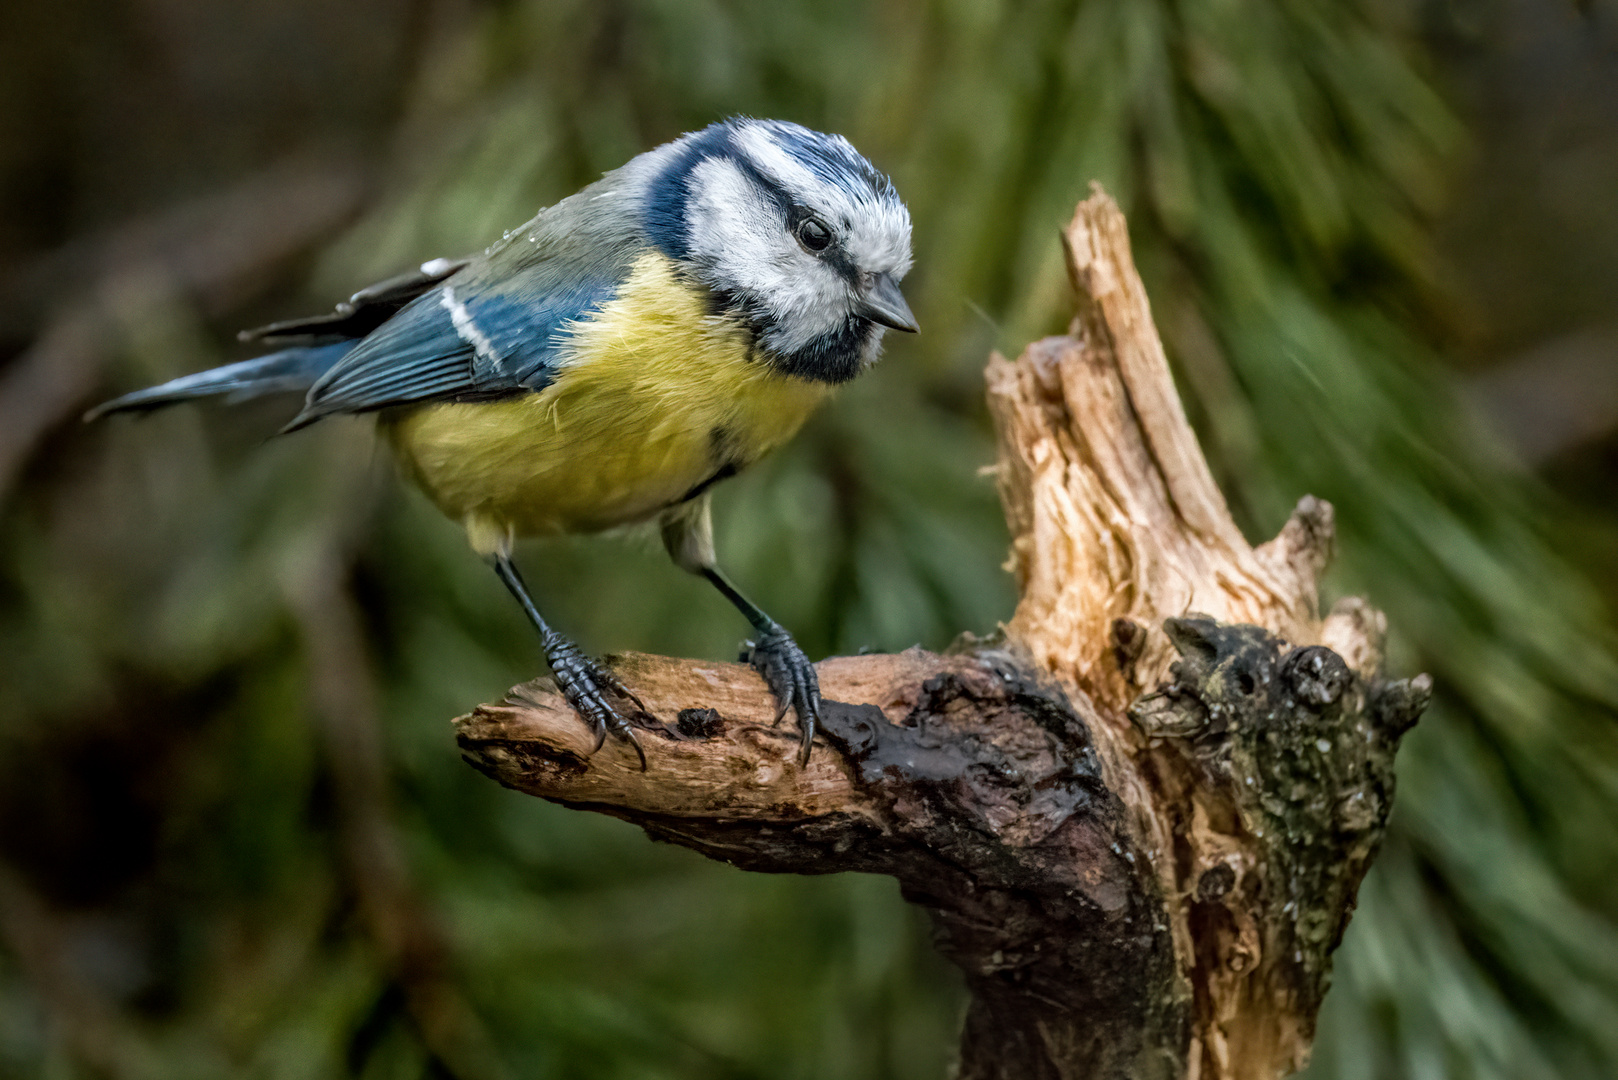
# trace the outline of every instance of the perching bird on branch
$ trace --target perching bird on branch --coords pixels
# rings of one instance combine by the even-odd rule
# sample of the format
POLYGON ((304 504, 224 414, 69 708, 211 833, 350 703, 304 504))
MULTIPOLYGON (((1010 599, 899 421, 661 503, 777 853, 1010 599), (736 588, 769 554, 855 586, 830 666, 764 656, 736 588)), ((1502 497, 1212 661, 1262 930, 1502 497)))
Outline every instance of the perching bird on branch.
POLYGON ((844 139, 783 122, 735 118, 641 154, 469 259, 440 260, 357 293, 331 315, 278 323, 242 336, 289 346, 279 352, 180 378, 106 402, 86 419, 225 393, 233 401, 279 391, 306 391, 303 409, 283 430, 295 430, 331 414, 373 412, 402 465, 443 513, 458 521, 537 627, 558 686, 602 742, 609 730, 639 746, 622 710, 639 700, 542 618, 510 557, 516 537, 597 531, 656 519, 675 564, 707 579, 749 619, 755 634, 749 657, 778 700, 778 720, 790 707, 798 713, 806 762, 821 705, 816 672, 790 634, 736 589, 716 566, 709 506, 710 489, 790 438, 826 396, 876 361, 885 329, 918 329, 897 284, 911 265, 909 215, 890 182, 844 139))

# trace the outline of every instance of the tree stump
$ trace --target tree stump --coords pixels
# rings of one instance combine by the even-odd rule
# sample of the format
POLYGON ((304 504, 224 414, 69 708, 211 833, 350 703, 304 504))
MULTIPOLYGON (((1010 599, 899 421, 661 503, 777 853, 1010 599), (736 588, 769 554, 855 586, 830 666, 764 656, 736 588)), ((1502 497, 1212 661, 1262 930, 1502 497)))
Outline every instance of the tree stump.
POLYGON ((648 768, 621 744, 590 755, 590 735, 546 679, 455 721, 465 760, 501 784, 557 802, 630 820, 654 836, 751 870, 803 873, 862 871, 890 874, 934 919, 937 947, 964 971, 971 998, 960 1050, 960 1078, 1257 1080, 1289 1074, 1305 1064, 1331 961, 1391 808, 1394 750, 1430 698, 1431 680, 1387 681, 1380 672, 1384 619, 1361 600, 1344 600, 1322 620, 1316 586, 1333 544, 1331 506, 1307 496, 1275 540, 1250 548, 1232 521, 1178 400, 1117 205, 1097 187, 1063 234, 1078 310, 1068 334, 1032 343, 1015 363, 994 355, 985 374, 1000 441, 997 474, 1022 598, 1001 639, 930 652, 831 658, 818 665, 826 719, 807 766, 796 763, 796 731, 772 726, 775 705, 758 674, 743 665, 626 654, 610 664, 660 722, 642 732, 648 768))

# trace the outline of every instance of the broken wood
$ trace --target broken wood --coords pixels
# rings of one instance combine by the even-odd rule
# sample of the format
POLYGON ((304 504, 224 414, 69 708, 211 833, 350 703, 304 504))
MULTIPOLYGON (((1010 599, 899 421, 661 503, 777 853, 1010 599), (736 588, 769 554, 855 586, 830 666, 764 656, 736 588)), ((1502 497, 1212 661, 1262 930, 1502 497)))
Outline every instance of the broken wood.
POLYGON ((997 473, 1022 598, 1000 641, 973 641, 945 656, 922 651, 829 659, 817 665, 827 710, 808 765, 795 761, 796 732, 773 726, 774 704, 760 677, 747 666, 629 655, 611 665, 657 719, 642 730, 648 768, 615 742, 591 756, 589 733, 545 679, 456 721, 465 759, 500 783, 562 804, 624 817, 660 837, 747 869, 811 874, 853 870, 891 874, 933 917, 938 948, 963 970, 972 997, 961 1045, 960 1077, 1263 1080, 1301 1069, 1357 887, 1381 838, 1392 800, 1394 750, 1431 695, 1428 678, 1389 682, 1381 673, 1383 617, 1359 600, 1344 601, 1322 620, 1316 584, 1333 542, 1331 506, 1307 497, 1275 540, 1253 549, 1235 527, 1180 406, 1117 206, 1097 188, 1063 234, 1079 308, 1068 334, 1033 343, 1015 363, 995 355, 986 374, 1001 449, 997 473))

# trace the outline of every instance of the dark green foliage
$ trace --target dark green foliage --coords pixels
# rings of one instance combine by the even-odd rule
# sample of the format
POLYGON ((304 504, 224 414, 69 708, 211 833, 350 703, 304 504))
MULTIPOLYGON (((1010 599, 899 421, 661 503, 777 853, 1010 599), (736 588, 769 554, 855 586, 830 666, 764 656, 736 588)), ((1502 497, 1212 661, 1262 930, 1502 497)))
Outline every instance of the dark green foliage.
MULTIPOLYGON (((449 26, 423 23, 373 208, 320 256, 302 301, 310 310, 427 258, 472 250, 640 150, 730 113, 779 116, 845 134, 894 178, 915 214, 917 264, 905 288, 921 325, 777 457, 719 491, 720 558, 811 653, 945 645, 959 630, 987 631, 1012 608, 980 393, 985 354, 1062 328, 1070 306, 1055 233, 1094 178, 1119 197, 1190 408, 1233 507, 1252 538, 1268 537, 1306 491, 1336 504, 1342 560, 1333 589, 1367 595, 1390 615, 1398 673, 1433 672, 1439 699, 1402 754, 1393 837, 1367 882, 1328 997, 1314 1077, 1608 1077, 1618 1071, 1618 667, 1608 617, 1547 543, 1555 509, 1470 426, 1436 363, 1430 219, 1444 204, 1462 136, 1393 5, 1296 0, 1078 0, 833 3, 510 0, 449 26)), ((60 428, 34 456, 0 523, 0 858, 65 921, 63 962, 115 1015, 105 1071, 131 1077, 442 1076, 362 911, 343 845, 335 766, 311 700, 310 629, 299 605, 328 557, 362 620, 369 671, 345 668, 362 687, 374 676, 399 833, 410 876, 449 945, 449 980, 474 1011, 507 1076, 939 1078, 958 1025, 959 985, 889 880, 754 877, 649 842, 632 828, 502 791, 457 761, 447 719, 539 671, 539 650, 520 614, 452 526, 390 479, 361 422, 332 422, 292 438, 264 441, 293 410, 258 404, 235 413, 193 408, 87 430, 60 428)), ((711 590, 670 567, 651 539, 611 537, 531 545, 520 556, 542 609, 586 647, 729 657, 746 628, 711 590)), ((235 358, 186 299, 148 282, 131 284, 112 391, 235 358)), ((49 1020, 62 1006, 16 949, 0 947, 0 1076, 94 1075, 49 1020)))

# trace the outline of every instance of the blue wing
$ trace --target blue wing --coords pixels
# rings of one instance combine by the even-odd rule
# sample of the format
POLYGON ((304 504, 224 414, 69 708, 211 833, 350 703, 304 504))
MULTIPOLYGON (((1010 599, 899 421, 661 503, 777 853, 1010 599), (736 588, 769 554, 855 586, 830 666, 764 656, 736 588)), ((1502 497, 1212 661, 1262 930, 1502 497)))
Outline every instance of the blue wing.
MULTIPOLYGON (((547 210, 480 256, 460 265, 375 328, 311 387, 303 411, 287 428, 291 430, 333 413, 370 411, 419 401, 486 398, 545 388, 554 378, 569 323, 593 312, 612 297, 646 242, 640 228, 633 189, 611 174, 547 210)), ((379 297, 389 301, 402 292, 384 282, 379 297)))
POLYGON ((548 209, 478 257, 437 261, 358 292, 329 315, 281 322, 242 334, 243 339, 285 343, 294 347, 128 395, 92 411, 90 418, 112 411, 149 409, 181 400, 225 393, 238 397, 308 387, 304 409, 284 430, 291 431, 334 413, 353 413, 430 400, 476 400, 541 390, 553 380, 569 323, 593 312, 610 299, 647 242, 634 211, 637 189, 611 174, 548 209))
MULTIPOLYGON (((455 278, 413 301, 366 338, 310 388, 304 410, 286 428, 292 431, 329 414, 364 412, 418 401, 484 397, 543 389, 553 378, 557 351, 565 325, 597 308, 615 292, 617 280, 590 276, 545 289, 483 290, 476 280, 459 285, 455 278)), ((540 284, 518 280, 510 285, 540 284)))

